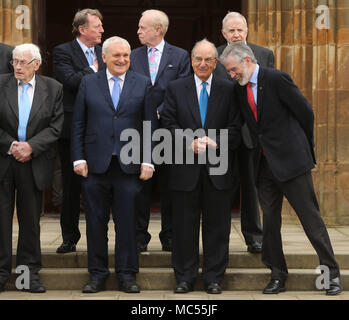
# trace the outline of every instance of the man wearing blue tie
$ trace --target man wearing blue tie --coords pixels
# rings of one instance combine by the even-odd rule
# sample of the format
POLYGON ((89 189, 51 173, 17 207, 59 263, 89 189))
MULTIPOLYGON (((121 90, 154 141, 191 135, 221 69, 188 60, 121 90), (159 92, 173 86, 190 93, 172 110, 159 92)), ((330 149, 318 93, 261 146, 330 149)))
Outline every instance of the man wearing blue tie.
POLYGON ((129 293, 137 293, 141 290, 136 282, 136 274, 138 270, 138 258, 137 253, 135 220, 136 198, 141 188, 140 182, 150 179, 153 174, 153 166, 150 159, 145 159, 142 164, 133 163, 125 164, 122 160, 122 148, 127 142, 121 140, 121 135, 124 130, 129 129, 136 130, 141 135, 144 120, 151 121, 153 130, 156 123, 156 110, 149 105, 148 94, 151 84, 149 79, 129 70, 130 60, 130 47, 127 41, 118 37, 113 37, 106 40, 103 45, 102 52, 103 59, 107 65, 107 69, 86 77, 82 81, 76 101, 72 131, 72 155, 74 162, 74 172, 83 177, 82 188, 85 204, 87 233, 88 267, 90 275, 90 280, 83 288, 83 293, 93 293, 104 290, 106 280, 109 276, 108 263, 108 240, 107 236, 108 224, 111 208, 115 227, 115 271, 120 283, 120 290, 129 293))
POLYGON ((209 293, 216 294, 221 293, 221 285, 228 262, 229 237, 231 221, 230 217, 231 205, 231 195, 233 183, 232 172, 232 166, 234 151, 240 143, 240 119, 238 107, 234 103, 234 84, 227 80, 211 75, 217 64, 218 54, 214 45, 205 39, 197 43, 193 48, 191 58, 194 75, 171 82, 166 93, 162 118, 164 127, 171 131, 174 141, 181 137, 190 148, 184 148, 185 153, 194 153, 194 163, 174 164, 170 166, 169 179, 169 186, 171 191, 173 216, 173 244, 172 259, 177 284, 174 293, 186 293, 193 290, 198 275, 199 263, 199 240, 200 220, 202 216, 203 261, 202 274, 205 290, 209 293), (218 153, 227 157, 228 169, 220 175, 213 175, 210 169, 215 165, 209 158, 210 152, 218 153), (182 135, 178 129, 190 129, 194 131, 201 129, 201 133, 186 134, 182 135), (227 147, 222 144, 224 137, 220 135, 219 129, 227 129, 227 147), (216 138, 210 137, 210 129, 217 133, 216 138), (207 157, 205 163, 198 161, 201 156, 207 157))

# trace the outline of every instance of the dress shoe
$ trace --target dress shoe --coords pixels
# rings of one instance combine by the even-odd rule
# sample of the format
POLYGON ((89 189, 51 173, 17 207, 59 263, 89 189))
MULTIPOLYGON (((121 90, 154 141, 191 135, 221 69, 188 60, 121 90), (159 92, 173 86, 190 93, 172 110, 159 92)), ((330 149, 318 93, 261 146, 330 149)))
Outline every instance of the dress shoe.
POLYGON ((85 293, 95 293, 106 290, 105 289, 105 282, 103 281, 91 280, 83 287, 82 292, 85 293))
POLYGON ((164 240, 162 243, 162 251, 171 252, 172 252, 172 239, 166 239, 168 240, 164 240))
POLYGON ((247 250, 248 252, 253 253, 261 253, 262 251, 262 243, 257 241, 253 242, 253 243, 248 245, 247 250))
POLYGON ((222 290, 220 284, 215 282, 210 282, 212 283, 208 283, 208 285, 206 287, 206 292, 210 294, 218 294, 222 293, 222 290))
POLYGON ((285 282, 278 279, 271 279, 271 280, 268 284, 263 291, 264 294, 277 294, 281 292, 285 292, 285 282))
POLYGON ((30 284, 29 289, 23 289, 22 291, 33 293, 44 293, 46 292, 46 288, 41 284, 39 280, 33 280, 29 282, 31 283, 30 284))
POLYGON ((64 242, 57 248, 56 252, 59 253, 64 253, 75 252, 76 250, 76 244, 74 243, 68 242, 64 242))
POLYGON ((146 252, 147 250, 147 244, 137 243, 137 252, 138 254, 142 252, 146 252))
POLYGON ((187 282, 183 281, 176 285, 175 290, 174 288, 174 293, 187 293, 193 291, 193 286, 187 282))
POLYGON ((0 283, 0 292, 4 291, 5 283, 0 283))
POLYGON ((329 289, 326 290, 326 295, 336 295, 342 292, 343 290, 343 286, 342 286, 340 277, 336 277, 336 278, 330 280, 330 284, 329 289))
POLYGON ((124 281, 120 281, 120 291, 122 291, 126 293, 138 293, 140 292, 140 288, 138 284, 137 284, 135 280, 126 280, 124 281))

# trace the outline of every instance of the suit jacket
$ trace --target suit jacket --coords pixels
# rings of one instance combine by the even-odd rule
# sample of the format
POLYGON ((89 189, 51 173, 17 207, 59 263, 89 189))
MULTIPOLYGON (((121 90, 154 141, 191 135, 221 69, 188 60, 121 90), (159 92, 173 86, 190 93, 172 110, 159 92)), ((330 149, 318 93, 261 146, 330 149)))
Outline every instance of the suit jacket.
MULTIPOLYGON (((288 74, 275 69, 260 67, 258 78, 257 115, 257 122, 255 120, 250 107, 247 101, 247 95, 246 86, 235 85, 235 88, 242 114, 250 130, 253 139, 257 142, 264 152, 266 159, 275 178, 280 181, 287 181, 303 174, 307 172, 313 168, 315 164, 315 156, 313 148, 313 140, 314 116, 312 108, 288 74)), ((256 174, 258 174, 258 162, 256 166, 256 174)))
MULTIPOLYGON (((72 41, 62 44, 54 48, 53 53, 53 75, 63 86, 64 124, 62 134, 62 138, 66 139, 70 139, 71 135, 71 130, 72 120, 76 96, 82 79, 85 75, 94 73, 94 71, 90 68, 85 55, 76 39, 72 41)), ((97 45, 95 49, 99 66, 99 70, 103 70, 105 66, 101 56, 101 47, 97 45)))
MULTIPOLYGON (((31 164, 35 181, 39 191, 49 187, 52 182, 56 148, 55 143, 61 133, 63 122, 62 85, 53 79, 44 76, 36 75, 36 83, 32 106, 27 126, 27 141, 33 149, 31 164)), ((13 141, 18 141, 18 90, 17 79, 10 73, 5 75, 0 75, 0 175, 0 181, 2 180, 8 168, 12 156, 7 154, 13 141)))
MULTIPOLYGON (((156 116, 155 109, 150 105, 149 98, 149 90, 151 86, 150 80, 143 76, 132 71, 126 73, 125 80, 116 111, 115 110, 110 93, 106 73, 106 69, 95 74, 84 77, 81 83, 76 101, 74 115, 72 133, 72 155, 73 161, 86 159, 89 172, 96 173, 103 173, 108 169, 112 156, 114 145, 116 142, 117 154, 120 155, 121 148, 130 141, 121 141, 120 137, 123 130, 128 129, 135 129, 140 135, 142 145, 142 140, 143 120, 151 121, 152 127, 152 132, 156 127, 156 116)), ((125 164, 120 161, 121 169, 128 174, 136 174, 140 172, 140 164, 125 164)), ((150 158, 143 162, 151 162, 150 158)))
POLYGON ((10 63, 9 63, 12 59, 12 52, 14 48, 10 46, 0 43, 0 74, 11 73, 13 72, 13 69, 10 63))
MULTIPOLYGON (((161 114, 163 110, 163 102, 166 90, 170 82, 176 79, 188 76, 191 72, 190 61, 188 52, 178 47, 169 44, 165 42, 164 48, 158 70, 154 85, 152 88, 151 95, 152 104, 156 107, 157 111, 161 114)), ((148 58, 147 46, 142 46, 142 47, 132 50, 131 55, 131 62, 130 69, 136 72, 144 75, 150 78, 148 58)))
MULTIPOLYGON (((240 131, 241 123, 239 109, 234 102, 234 84, 229 81, 213 76, 212 83, 204 129, 208 136, 208 129, 228 129, 228 150, 222 150, 218 131, 217 138, 218 152, 226 152, 226 155, 232 159, 233 152, 238 146, 240 142, 240 131)), ((179 129, 190 129, 194 131, 202 127, 197 94, 194 77, 195 76, 191 75, 183 79, 179 79, 174 81, 170 84, 166 93, 162 118, 164 127, 170 130, 174 140, 178 133, 174 130, 179 129)), ((188 191, 192 191, 198 182, 202 165, 198 163, 197 157, 195 157, 195 164, 172 164, 170 167, 169 187, 173 190, 188 191)), ((215 187, 220 190, 232 188, 233 183, 232 170, 233 161, 228 161, 228 169, 225 175, 210 175, 210 179, 215 187)), ((208 170, 214 166, 207 158, 206 169, 208 170)), ((183 140, 188 139, 186 135, 182 135, 183 140)), ((192 141, 195 137, 189 137, 192 141)))

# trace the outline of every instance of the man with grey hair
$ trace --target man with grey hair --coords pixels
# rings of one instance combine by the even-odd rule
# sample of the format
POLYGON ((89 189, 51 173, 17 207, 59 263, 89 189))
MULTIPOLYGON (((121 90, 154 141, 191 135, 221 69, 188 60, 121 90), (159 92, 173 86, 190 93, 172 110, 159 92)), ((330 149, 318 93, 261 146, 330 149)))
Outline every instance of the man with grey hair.
POLYGON ((330 284, 326 291, 326 295, 336 295, 342 291, 339 267, 336 261, 326 227, 321 217, 312 179, 311 170, 315 167, 314 140, 313 132, 314 126, 314 114, 311 106, 294 83, 289 75, 284 72, 274 69, 261 67, 257 64, 252 51, 245 43, 231 43, 222 53, 221 60, 231 77, 240 84, 235 86, 235 92, 243 116, 250 130, 252 139, 257 146, 257 154, 255 168, 255 176, 259 199, 263 214, 263 237, 262 260, 265 265, 271 269, 271 280, 262 293, 275 294, 285 291, 285 282, 287 278, 288 271, 282 248, 281 229, 281 214, 284 195, 297 214, 308 238, 319 256, 320 264, 329 268, 330 276, 330 284))
POLYGON ((13 47, 7 45, 2 43, 0 43, 0 74, 8 73, 12 73, 13 71, 13 69, 10 63, 11 58, 12 60, 12 55, 13 47))
POLYGON ((202 216, 203 265, 202 276, 206 292, 213 294, 218 294, 222 292, 221 283, 223 279, 228 262, 229 254, 229 238, 231 222, 231 193, 233 184, 232 169, 234 151, 240 143, 240 116, 238 107, 235 105, 234 86, 230 81, 211 75, 218 61, 215 45, 205 39, 195 44, 191 57, 194 74, 185 78, 176 80, 170 83, 166 93, 162 118, 164 127, 171 131, 174 141, 182 137, 189 147, 184 147, 186 155, 192 153, 195 163, 174 164, 170 166, 169 175, 169 185, 172 200, 173 242, 172 260, 176 279, 175 293, 186 293, 193 290, 198 275, 199 263, 199 240, 200 220, 202 216), (227 169, 224 173, 217 175, 212 174, 210 168, 215 166, 210 158, 210 151, 226 157, 227 169), (191 137, 180 135, 178 129, 187 130, 200 131, 191 137), (220 135, 220 129, 226 129, 227 146, 223 145, 224 135, 220 135), (216 138, 210 137, 210 129, 217 133, 216 138), (207 160, 204 165, 199 159, 207 156, 207 160))
MULTIPOLYGON (((260 218, 257 192, 253 182, 253 177, 252 175, 255 152, 253 143, 252 142, 248 128, 245 123, 242 127, 242 142, 237 153, 236 170, 239 177, 240 183, 235 184, 234 201, 237 197, 239 199, 241 216, 241 230, 245 239, 248 251, 252 253, 260 253, 262 249, 262 228, 260 218)), ((274 56, 272 51, 266 48, 247 42, 248 28, 246 20, 244 16, 238 12, 228 12, 222 22, 222 34, 228 43, 216 48, 220 56, 229 43, 241 42, 246 43, 251 49, 257 59, 259 66, 274 68, 274 56)), ((222 64, 218 63, 215 71, 215 75, 232 80, 222 64)))
POLYGON ((16 264, 28 266, 30 274, 29 288, 25 286, 24 290, 35 293, 45 293, 45 287, 40 283, 39 274, 41 267, 40 228, 40 217, 42 209, 43 190, 49 187, 52 182, 54 161, 56 150, 56 143, 62 130, 63 120, 62 85, 53 79, 35 74, 41 65, 41 55, 38 47, 33 44, 24 44, 14 47, 12 64, 14 68, 14 74, 8 74, 0 75, 0 236, 0 291, 4 290, 4 286, 11 274, 12 242, 12 222, 15 204, 16 204, 19 232, 16 264))
POLYGON ((62 134, 59 140, 59 152, 61 163, 63 194, 62 205, 62 209, 60 221, 61 225, 63 242, 57 249, 57 253, 66 253, 75 251, 76 247, 81 235, 79 229, 81 179, 73 171, 70 151, 71 127, 75 101, 79 86, 82 79, 85 75, 92 74, 105 67, 101 54, 101 49, 100 44, 104 30, 102 24, 102 15, 97 9, 84 9, 77 12, 73 21, 73 28, 72 33, 75 38, 73 41, 62 44, 54 48, 53 55, 53 72, 56 79, 63 84, 64 125, 62 134))
MULTIPOLYGON (((190 75, 190 62, 188 53, 184 50, 168 43, 164 39, 169 24, 169 20, 166 14, 159 10, 152 10, 143 11, 139 23, 137 33, 140 41, 143 46, 132 51, 131 54, 131 70, 135 71, 146 76, 151 79, 153 85, 152 90, 151 100, 157 112, 160 125, 163 108, 163 102, 166 90, 170 81, 190 75)), ((172 251, 172 226, 171 219, 172 215, 169 191, 167 186, 168 174, 168 166, 164 164, 156 167, 155 178, 143 183, 143 190, 140 194, 137 218, 137 232, 138 252, 147 251, 147 246, 150 240, 151 236, 148 230, 150 215, 150 208, 152 192, 152 188, 156 184, 160 185, 161 195, 161 231, 159 235, 163 251, 172 251)))
POLYGON ((106 40, 103 45, 102 56, 107 68, 94 74, 84 77, 81 83, 75 106, 72 131, 72 155, 75 173, 82 177, 82 188, 85 205, 86 215, 88 259, 88 268, 90 275, 90 280, 83 288, 83 293, 94 293, 105 289, 105 284, 109 275, 108 262, 108 240, 107 236, 108 224, 111 209, 115 227, 115 271, 120 283, 119 289, 128 293, 139 293, 140 289, 136 281, 136 276, 138 269, 135 220, 137 196, 141 188, 141 180, 146 181, 152 177, 154 169, 148 158, 142 163, 124 163, 122 155, 122 149, 128 142, 120 138, 125 130, 136 130, 142 139, 143 121, 150 121, 154 131, 156 124, 156 110, 149 105, 148 94, 151 84, 149 79, 144 76, 129 70, 130 60, 130 45, 126 40, 119 37, 113 37, 106 40))

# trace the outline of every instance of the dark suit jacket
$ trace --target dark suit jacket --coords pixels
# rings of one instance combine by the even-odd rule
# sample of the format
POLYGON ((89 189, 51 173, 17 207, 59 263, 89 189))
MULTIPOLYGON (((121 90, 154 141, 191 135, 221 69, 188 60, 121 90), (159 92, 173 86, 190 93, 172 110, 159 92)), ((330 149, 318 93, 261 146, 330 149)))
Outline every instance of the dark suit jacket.
MULTIPOLYGON (((169 44, 165 42, 164 48, 154 86, 152 88, 152 103, 161 115, 163 108, 163 102, 166 90, 170 82, 176 79, 188 76, 191 72, 189 55, 187 51, 169 44)), ((142 47, 132 50, 131 55, 131 62, 130 69, 136 72, 144 75, 150 78, 148 58, 147 50, 147 46, 142 46, 142 47)))
POLYGON ((0 74, 11 73, 13 72, 13 69, 10 63, 9 63, 12 59, 12 52, 14 48, 10 46, 0 43, 0 74))
MULTIPOLYGON (((66 139, 70 139, 71 135, 71 127, 74 108, 76 96, 82 79, 85 75, 94 73, 94 71, 90 68, 85 55, 75 38, 73 41, 62 44, 54 48, 53 53, 53 75, 63 86, 64 123, 62 135, 62 138, 66 139)), ((101 47, 96 45, 95 50, 97 57, 99 66, 99 70, 103 70, 105 66, 101 56, 101 47)))
MULTIPOLYGON (((43 190, 49 187, 52 181, 55 158, 55 143, 61 133, 63 122, 62 87, 58 82, 53 79, 47 77, 36 75, 36 83, 33 101, 27 127, 27 141, 33 149, 32 158, 32 167, 34 179, 39 190, 43 190)), ((10 73, 5 75, 0 75, 0 175, 0 182, 3 178, 9 165, 12 156, 7 154, 13 141, 18 140, 17 129, 18 131, 18 88, 16 78, 10 73)))
MULTIPOLYGON (((156 127, 156 116, 155 109, 149 103, 149 90, 151 86, 150 80, 143 76, 132 71, 127 72, 117 109, 115 111, 110 93, 105 69, 92 75, 87 76, 83 78, 76 101, 74 115, 72 133, 72 157, 74 161, 83 159, 87 161, 89 172, 96 173, 103 173, 108 169, 112 156, 115 141, 119 155, 122 148, 129 141, 121 141, 120 136, 123 130, 128 129, 133 129, 137 130, 142 138, 143 120, 151 121, 153 131, 156 127)), ((135 174, 140 172, 140 164, 124 164, 120 161, 120 165, 123 171, 128 174, 135 174)))
MULTIPOLYGON (((276 179, 280 181, 287 181, 305 173, 312 169, 315 164, 315 157, 313 147, 313 139, 314 117, 312 108, 288 74, 278 70, 260 67, 258 78, 257 115, 257 123, 255 120, 247 100, 246 86, 235 85, 237 96, 243 117, 247 123, 253 138, 261 147, 265 154, 266 159, 276 179)), ((256 167, 258 173, 258 163, 256 167)))
MULTIPOLYGON (((237 148, 240 142, 240 115, 238 107, 234 103, 234 84, 229 81, 213 76, 212 84, 204 129, 208 136, 208 129, 228 129, 228 144, 229 150, 222 150, 221 148, 219 132, 217 132, 217 138, 216 142, 219 148, 217 152, 227 152, 227 156, 232 158, 233 150, 237 148)), ((202 127, 197 94, 194 77, 195 76, 191 75, 183 79, 179 79, 174 81, 170 84, 166 93, 162 118, 164 127, 171 131, 173 138, 179 134, 174 131, 177 129, 190 129, 194 131, 202 127)), ((198 164, 196 156, 195 164, 175 164, 171 165, 170 172, 169 187, 173 190, 188 191, 192 191, 197 184, 199 178, 202 165, 198 164)), ((226 174, 222 175, 210 175, 211 181, 216 188, 221 190, 231 188, 233 183, 232 172, 232 161, 228 161, 228 170, 226 174)), ((214 165, 208 161, 206 165, 207 170, 214 165)), ((184 140, 187 137, 182 136, 184 140)), ((186 144, 184 142, 184 149, 186 144)))

